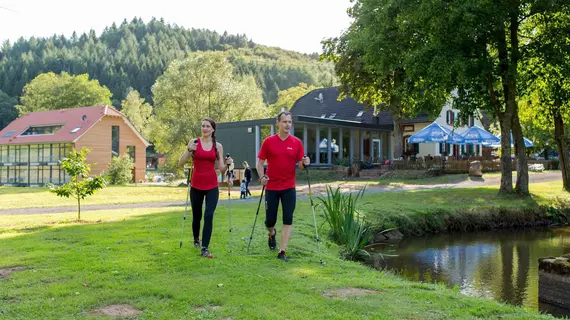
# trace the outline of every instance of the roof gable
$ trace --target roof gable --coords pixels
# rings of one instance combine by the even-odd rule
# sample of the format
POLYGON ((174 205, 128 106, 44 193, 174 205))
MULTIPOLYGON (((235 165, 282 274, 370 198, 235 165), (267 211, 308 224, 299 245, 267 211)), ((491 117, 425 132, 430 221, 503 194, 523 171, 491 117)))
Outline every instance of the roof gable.
MULTIPOLYGON (((290 110, 294 115, 316 117, 320 118, 362 122, 372 124, 377 122, 373 117, 373 107, 367 108, 362 104, 358 102, 351 97, 347 97, 339 101, 338 98, 340 93, 337 86, 313 90, 296 101, 290 110)), ((391 112, 378 112, 377 124, 393 124, 393 120, 391 112)), ((421 114, 414 118, 402 121, 402 123, 408 123, 429 122, 428 114, 421 114)))
POLYGON ((16 119, 0 132, 0 145, 15 144, 48 143, 54 143, 75 142, 105 116, 112 116, 121 117, 131 128, 144 143, 148 146, 149 144, 132 125, 124 115, 113 108, 109 106, 92 106, 88 107, 84 107, 34 112, 26 114, 16 119), (28 135, 22 136, 21 134, 29 128, 39 126, 49 126, 51 125, 61 125, 61 128, 52 134, 28 135))

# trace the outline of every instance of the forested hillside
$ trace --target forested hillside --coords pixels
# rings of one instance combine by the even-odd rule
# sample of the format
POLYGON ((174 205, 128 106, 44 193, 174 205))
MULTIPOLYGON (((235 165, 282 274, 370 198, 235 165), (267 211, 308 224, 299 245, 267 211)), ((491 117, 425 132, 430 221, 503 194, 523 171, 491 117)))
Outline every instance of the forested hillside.
MULTIPOLYGON (((111 90, 113 105, 118 106, 128 93, 130 88, 136 89, 147 102, 153 103, 151 88, 158 76, 162 75, 171 61, 186 57, 190 51, 226 51, 229 60, 240 75, 252 75, 263 93, 263 98, 266 104, 275 103, 279 91, 293 87, 302 82, 309 85, 322 86, 335 84, 334 68, 331 64, 319 62, 317 54, 309 55, 256 44, 243 35, 220 34, 212 31, 200 29, 187 29, 174 25, 170 25, 161 20, 153 19, 147 23, 135 17, 131 22, 124 21, 120 26, 112 25, 106 28, 98 37, 93 30, 88 34, 42 38, 20 39, 12 44, 5 41, 0 49, 0 92, 0 99, 9 101, 0 101, 0 106, 9 105, 22 94, 22 88, 39 74, 47 72, 59 73, 65 71, 72 75, 87 73, 90 79, 96 79, 111 90)), ((10 110, 0 110, 1 114, 10 114, 10 110)))

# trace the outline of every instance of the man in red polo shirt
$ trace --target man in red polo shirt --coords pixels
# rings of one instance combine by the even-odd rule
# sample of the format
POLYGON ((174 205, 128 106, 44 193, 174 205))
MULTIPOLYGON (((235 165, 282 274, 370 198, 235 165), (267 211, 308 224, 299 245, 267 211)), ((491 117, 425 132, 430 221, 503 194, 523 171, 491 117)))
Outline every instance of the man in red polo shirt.
POLYGON ((280 246, 280 251, 277 257, 282 260, 287 261, 286 251, 288 242, 292 231, 293 214, 296 206, 296 194, 295 183, 296 169, 297 165, 302 170, 311 163, 309 157, 304 157, 304 148, 301 140, 290 134, 292 123, 292 116, 290 112, 282 111, 277 117, 278 133, 266 138, 263 142, 258 155, 257 172, 261 175, 264 171, 264 166, 267 161, 267 169, 265 174, 261 178, 261 182, 265 187, 266 220, 265 222, 268 232, 268 245, 271 250, 276 249, 276 235, 277 231, 275 228, 277 217, 279 201, 281 201, 283 217, 283 225, 280 246))

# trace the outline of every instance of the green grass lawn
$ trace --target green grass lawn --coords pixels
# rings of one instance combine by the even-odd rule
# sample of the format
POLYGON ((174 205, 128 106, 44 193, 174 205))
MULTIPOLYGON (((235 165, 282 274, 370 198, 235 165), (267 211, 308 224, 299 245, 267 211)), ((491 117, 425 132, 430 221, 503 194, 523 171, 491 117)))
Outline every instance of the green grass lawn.
POLYGON ((376 271, 357 263, 338 260, 338 247, 326 242, 322 249, 322 257, 328 263, 324 266, 318 263, 311 210, 307 200, 300 200, 297 207, 294 230, 289 249, 291 260, 285 263, 276 259, 275 254, 267 249, 262 212, 258 220, 250 255, 246 251, 257 203, 233 203, 231 208, 233 227, 233 254, 229 253, 228 213, 225 205, 219 205, 214 221, 214 232, 210 248, 215 258, 211 260, 199 257, 198 252, 191 244, 190 220, 186 222, 185 245, 179 248, 183 210, 161 209, 146 209, 84 212, 81 223, 72 222, 76 213, 48 215, 0 216, 0 267, 25 267, 0 281, 0 319, 94 319, 91 310, 113 304, 127 304, 142 311, 139 319, 419 319, 536 319, 548 317, 489 300, 470 298, 444 286, 410 282, 388 273, 376 271), (373 294, 341 298, 334 292, 344 288, 372 289, 373 294))
MULTIPOLYGON (((187 188, 183 187, 161 186, 130 185, 126 186, 109 186, 99 191, 94 195, 88 197, 82 201, 82 205, 109 204, 144 203, 149 202, 178 202, 183 203, 186 199, 187 188)), ((77 206, 77 200, 59 197, 50 192, 48 188, 29 188, 7 187, 0 187, 0 209, 42 207, 73 206, 77 206)), ((233 187, 231 193, 231 199, 239 199, 240 194, 239 187, 233 187)), ((220 187, 220 199, 227 199, 227 189, 220 187)), ((259 196, 260 190, 251 189, 253 196, 259 196)))

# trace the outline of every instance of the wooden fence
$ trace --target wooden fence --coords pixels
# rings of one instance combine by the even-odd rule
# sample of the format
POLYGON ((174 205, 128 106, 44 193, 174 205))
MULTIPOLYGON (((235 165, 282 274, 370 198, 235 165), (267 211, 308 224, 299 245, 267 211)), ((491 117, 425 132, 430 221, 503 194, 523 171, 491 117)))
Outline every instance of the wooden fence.
MULTIPOLYGON (((448 173, 469 173, 470 163, 475 160, 449 160, 445 161, 437 157, 433 160, 418 161, 404 160, 395 160, 389 165, 385 165, 375 164, 374 166, 379 169, 386 170, 442 170, 448 173)), ((477 160, 480 161, 483 167, 483 172, 496 172, 501 171, 501 164, 500 160, 477 160)), ((542 164, 546 170, 558 169, 556 160, 528 160, 528 164, 542 164)), ((512 160, 513 171, 517 169, 517 165, 516 160, 512 160)))

